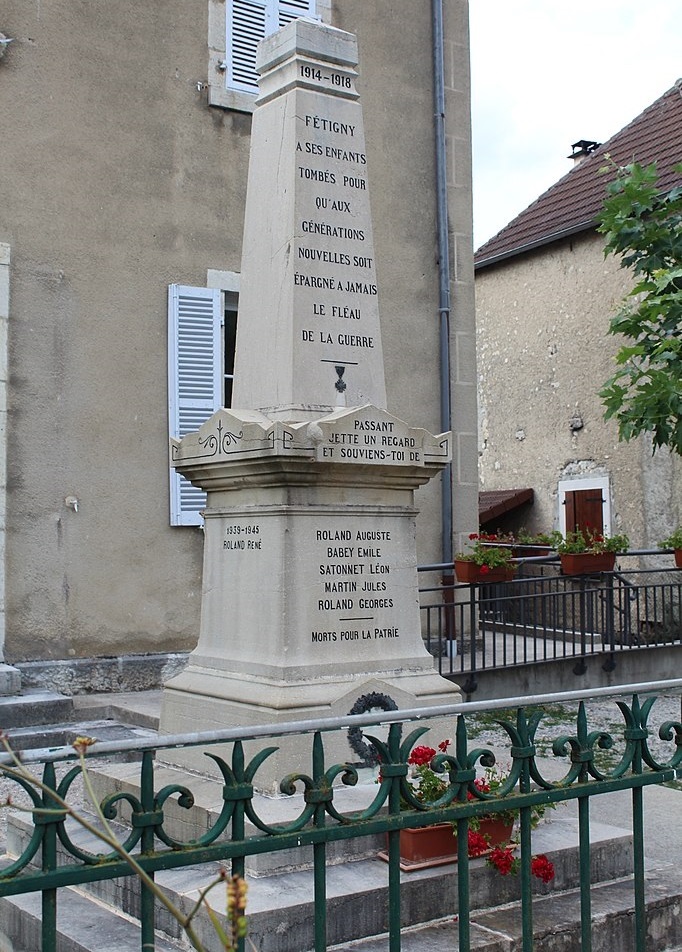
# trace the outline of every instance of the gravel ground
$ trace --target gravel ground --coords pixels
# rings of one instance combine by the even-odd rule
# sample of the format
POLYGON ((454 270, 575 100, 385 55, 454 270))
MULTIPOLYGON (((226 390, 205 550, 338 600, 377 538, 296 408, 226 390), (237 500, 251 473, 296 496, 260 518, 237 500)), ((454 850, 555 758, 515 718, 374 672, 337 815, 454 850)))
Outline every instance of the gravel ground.
MULTIPOLYGON (((604 770, 619 763, 624 748, 623 735, 625 720, 616 701, 624 702, 630 708, 633 696, 619 696, 585 701, 588 732, 598 731, 610 734, 614 742, 610 749, 595 748, 598 765, 604 770)), ((545 709, 535 736, 538 757, 556 760, 557 766, 566 763, 565 759, 555 757, 552 748, 555 738, 576 734, 578 702, 548 705, 545 709)), ((659 728, 666 722, 670 721, 679 723, 682 719, 682 699, 680 694, 657 695, 647 721, 650 732, 648 743, 649 749, 654 757, 661 762, 669 761, 676 749, 675 740, 664 740, 659 735, 659 728)), ((490 746, 498 752, 510 747, 509 734, 497 722, 506 718, 515 723, 514 711, 504 712, 498 710, 476 715, 467 719, 470 741, 475 741, 475 746, 490 746)), ((646 697, 642 696, 639 704, 644 704, 646 697)))

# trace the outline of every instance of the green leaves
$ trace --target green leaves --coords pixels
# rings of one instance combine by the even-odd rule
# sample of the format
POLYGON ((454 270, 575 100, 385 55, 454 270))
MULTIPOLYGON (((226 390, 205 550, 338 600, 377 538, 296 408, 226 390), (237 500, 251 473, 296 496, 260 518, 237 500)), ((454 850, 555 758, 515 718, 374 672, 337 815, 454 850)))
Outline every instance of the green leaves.
MULTIPOLYGON (((620 267, 632 269, 637 279, 621 310, 610 320, 609 333, 627 338, 616 356, 618 369, 600 391, 605 410, 604 417, 616 419, 620 439, 628 441, 645 432, 651 432, 654 450, 665 446, 682 456, 682 187, 676 187, 665 193, 658 191, 656 163, 644 167, 635 163, 619 170, 617 176, 607 187, 608 197, 600 214, 598 231, 606 235, 605 254, 621 255, 620 267)), ((682 164, 675 171, 682 172, 682 164)))

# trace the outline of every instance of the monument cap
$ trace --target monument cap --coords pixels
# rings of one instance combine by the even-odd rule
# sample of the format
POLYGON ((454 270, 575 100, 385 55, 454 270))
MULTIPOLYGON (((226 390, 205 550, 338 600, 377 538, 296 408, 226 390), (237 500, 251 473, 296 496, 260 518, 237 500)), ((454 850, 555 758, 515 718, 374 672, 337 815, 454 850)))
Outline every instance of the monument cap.
POLYGON ((358 49, 355 35, 333 27, 321 24, 309 18, 299 18, 290 22, 286 27, 262 40, 257 48, 256 68, 259 73, 263 73, 294 55, 301 55, 316 59, 321 57, 329 62, 344 66, 355 67, 358 62, 358 49))

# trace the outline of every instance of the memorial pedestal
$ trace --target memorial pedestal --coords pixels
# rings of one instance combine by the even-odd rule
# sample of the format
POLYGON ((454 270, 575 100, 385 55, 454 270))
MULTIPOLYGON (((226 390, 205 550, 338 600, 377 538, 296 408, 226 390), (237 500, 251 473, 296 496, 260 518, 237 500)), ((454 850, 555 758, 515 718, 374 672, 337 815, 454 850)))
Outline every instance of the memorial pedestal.
MULTIPOLYGON (((409 427, 385 411, 370 406, 335 412, 311 423, 288 425, 257 415, 220 410, 197 432, 174 444, 174 465, 208 493, 200 638, 185 671, 164 686, 161 731, 170 734, 349 714, 362 694, 386 694, 400 709, 450 703, 458 698, 452 684, 439 676, 421 638, 416 566, 414 490, 441 469, 449 457, 449 438, 409 427), (328 461, 326 454, 345 447, 354 451, 328 461), (382 456, 359 461, 368 452, 382 456)), ((259 789, 275 792, 280 779, 293 770, 310 771, 310 764, 298 760, 296 738, 287 738, 259 772, 259 789)), ((198 750, 164 754, 168 760, 205 771, 207 762, 198 750)), ((349 745, 336 739, 327 753, 327 763, 355 760, 349 745)))

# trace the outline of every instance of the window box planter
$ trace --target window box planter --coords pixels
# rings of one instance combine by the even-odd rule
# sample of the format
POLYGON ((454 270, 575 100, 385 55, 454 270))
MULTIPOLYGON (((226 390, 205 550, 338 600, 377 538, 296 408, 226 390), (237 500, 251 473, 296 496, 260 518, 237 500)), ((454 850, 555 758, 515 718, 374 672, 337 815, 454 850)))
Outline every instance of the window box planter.
POLYGON ((682 569, 682 549, 674 549, 674 555, 676 567, 682 569))
POLYGON ((606 552, 594 553, 583 552, 579 553, 560 553, 561 568, 564 575, 581 575, 612 571, 615 565, 616 553, 612 552, 606 552))
MULTIPOLYGON (((418 828, 408 828, 400 831, 400 868, 405 871, 428 868, 457 862, 457 838, 451 823, 440 823, 418 828)), ((480 821, 479 832, 489 837, 490 848, 509 842, 514 824, 496 817, 480 821)), ((388 860, 388 854, 384 851, 378 855, 384 860, 388 860)))
POLYGON ((500 566, 492 568, 478 565, 476 562, 469 560, 455 559, 455 573, 458 581, 462 583, 490 584, 499 582, 510 581, 514 576, 515 570, 513 566, 500 566))

